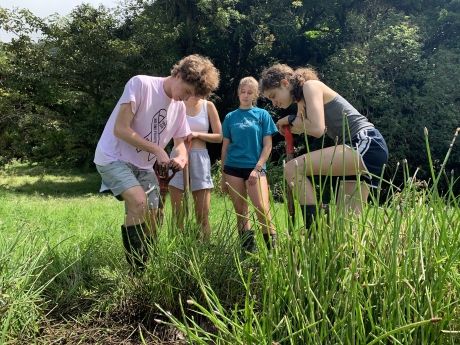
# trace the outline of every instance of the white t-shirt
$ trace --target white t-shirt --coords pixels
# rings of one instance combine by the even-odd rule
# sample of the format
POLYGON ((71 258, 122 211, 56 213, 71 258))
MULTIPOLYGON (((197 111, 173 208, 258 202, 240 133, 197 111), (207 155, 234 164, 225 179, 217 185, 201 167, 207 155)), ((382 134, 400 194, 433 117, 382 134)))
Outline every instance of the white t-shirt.
POLYGON ((95 164, 103 166, 115 161, 119 160, 131 163, 141 169, 151 170, 156 159, 155 155, 141 150, 116 137, 114 133, 114 128, 121 104, 132 102, 132 110, 135 115, 130 127, 143 138, 164 148, 172 138, 182 138, 191 133, 186 119, 185 104, 181 101, 174 101, 165 94, 163 86, 165 78, 139 75, 130 79, 125 86, 123 93, 106 124, 97 146, 94 159, 95 164))

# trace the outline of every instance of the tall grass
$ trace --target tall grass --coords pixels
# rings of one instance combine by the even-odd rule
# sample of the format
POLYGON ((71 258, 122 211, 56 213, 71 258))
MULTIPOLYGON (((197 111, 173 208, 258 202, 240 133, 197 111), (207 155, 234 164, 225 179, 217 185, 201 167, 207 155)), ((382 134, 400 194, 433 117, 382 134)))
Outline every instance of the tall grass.
MULTIPOLYGON (((377 209, 367 210, 363 218, 338 219, 333 215, 333 226, 322 226, 312 239, 308 239, 299 233, 284 237, 276 251, 270 256, 262 249, 257 256, 258 264, 249 271, 240 270, 239 278, 245 292, 244 297, 235 301, 233 308, 224 307, 219 294, 215 292, 215 283, 203 275, 197 258, 191 258, 189 272, 200 286, 201 294, 191 298, 188 305, 184 305, 183 319, 168 314, 173 324, 187 334, 194 343, 243 344, 270 344, 274 342, 297 344, 322 344, 331 343, 345 344, 386 343, 390 342, 406 344, 456 343, 459 339, 447 331, 459 331, 459 281, 458 269, 460 249, 458 245, 460 229, 458 205, 452 208, 442 203, 427 202, 427 195, 406 188, 401 196, 409 198, 411 204, 389 213, 377 209), (194 320, 194 313, 201 315, 216 329, 212 333, 194 320)), ((242 267, 235 256, 236 267, 242 267)))
MULTIPOLYGON (((221 282, 220 290, 231 302, 237 298, 231 296, 240 293, 234 286, 238 286, 237 275, 231 282, 233 262, 231 254, 234 248, 233 217, 226 209, 225 199, 214 197, 213 206, 218 210, 211 215, 215 236, 210 244, 197 242, 196 235, 198 230, 191 213, 186 225, 187 233, 179 232, 174 225, 168 204, 165 224, 161 230, 158 248, 143 276, 131 276, 124 258, 120 233, 120 225, 123 220, 123 204, 108 196, 89 194, 85 185, 97 185, 98 176, 83 176, 54 171, 50 173, 37 167, 15 165, 0 172, 0 229, 1 276, 0 293, 0 320, 3 328, 0 344, 34 342, 50 332, 49 327, 69 328, 66 323, 75 323, 83 327, 94 328, 98 318, 111 318, 119 322, 116 327, 124 326, 127 322, 135 330, 140 322, 151 330, 155 327, 148 322, 159 315, 154 303, 159 302, 173 312, 180 313, 178 306, 179 296, 187 296, 200 290, 188 272, 189 255, 199 255, 203 270, 212 280, 221 282), (21 277, 21 284, 16 280, 21 277)), ((124 335, 137 337, 132 328, 124 335)))
POLYGON ((33 239, 26 234, 20 233, 17 238, 13 238, 8 242, 4 239, 0 239, 0 318, 1 322, 0 331, 0 344, 4 344, 8 339, 22 335, 29 336, 34 335, 37 331, 37 325, 43 317, 43 298, 40 296, 46 286, 38 282, 44 268, 41 264, 41 259, 44 255, 44 251, 37 247, 33 256, 21 254, 24 249, 24 243, 33 239))
MULTIPOLYGON (((407 182, 402 189, 393 189, 383 205, 368 205, 361 216, 332 212, 329 224, 323 221, 310 238, 300 231, 284 234, 276 250, 270 255, 263 249, 255 257, 257 264, 248 270, 243 270, 238 256, 234 256, 240 283, 244 288, 244 297, 234 301, 232 308, 225 307, 214 283, 201 273, 199 258, 191 257, 189 271, 199 286, 201 292, 180 305, 183 313, 179 316, 170 313, 158 304, 159 308, 169 317, 170 323, 186 334, 190 342, 198 344, 384 344, 455 344, 460 342, 460 288, 459 264, 460 260, 460 215, 459 200, 452 193, 453 180, 446 194, 442 198, 437 189, 437 183, 446 172, 432 170, 433 182, 429 187, 417 182, 405 162, 401 168, 407 182), (207 322, 197 321, 197 314, 207 322)), ((448 159, 454 140, 444 161, 448 159)))
MULTIPOLYGON (((257 234, 258 252, 251 254, 241 252, 231 203, 227 198, 213 195, 211 213, 213 234, 210 242, 200 242, 192 212, 185 221, 185 232, 177 229, 169 205, 158 243, 143 275, 131 275, 123 255, 119 226, 122 222, 123 206, 112 198, 89 193, 97 184, 97 176, 68 175, 61 172, 53 175, 35 170, 31 173, 17 168, 0 173, 0 322, 0 344, 50 342, 54 338, 43 338, 53 324, 94 328, 100 318, 118 321, 113 327, 130 326, 123 338, 130 337, 134 343, 148 343, 161 337, 196 344, 454 344, 460 342, 460 245, 460 215, 459 198, 453 194, 454 179, 450 181, 450 189, 439 194, 437 184, 448 176, 444 171, 432 169, 432 179, 427 185, 417 180, 404 162, 394 174, 404 174, 406 183, 402 188, 390 187, 387 201, 370 203, 360 217, 333 210, 328 223, 320 220, 317 229, 309 237, 301 229, 300 212, 294 227, 299 231, 288 232, 287 206, 272 201, 274 221, 279 234, 279 243, 274 251, 267 251, 261 235, 257 234)), ((86 330, 75 336, 66 335, 69 342, 83 343, 90 338, 86 330)), ((108 338, 90 339, 88 343, 110 343, 108 338)), ((109 332, 105 325, 97 334, 109 332)), ((327 179, 322 189, 331 188, 327 179)))

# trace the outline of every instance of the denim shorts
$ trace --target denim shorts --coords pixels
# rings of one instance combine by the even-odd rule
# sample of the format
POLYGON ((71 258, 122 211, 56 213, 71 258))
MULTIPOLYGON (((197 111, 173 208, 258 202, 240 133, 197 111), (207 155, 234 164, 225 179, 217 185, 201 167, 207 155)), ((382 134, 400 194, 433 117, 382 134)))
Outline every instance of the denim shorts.
MULTIPOLYGON (((352 138, 350 147, 358 152, 365 167, 367 173, 361 177, 370 187, 375 188, 379 186, 380 180, 384 166, 387 163, 389 154, 386 142, 380 132, 375 128, 368 128, 360 131, 352 138)), ((349 181, 351 178, 347 178, 349 181)))
MULTIPOLYGON (((249 177, 254 168, 244 168, 234 167, 226 165, 224 165, 224 167, 223 172, 228 175, 244 179, 246 181, 249 177)), ((259 174, 259 176, 265 176, 267 172, 263 169, 259 174)))
MULTIPOLYGON (((204 148, 205 149, 191 149, 188 154, 189 158, 188 160, 189 168, 190 187, 192 192, 195 191, 205 189, 211 189, 214 187, 213 182, 211 176, 211 165, 208 150, 204 148)), ((183 171, 181 170, 176 173, 169 183, 169 185, 177 188, 184 191, 183 171)))
POLYGON ((129 163, 121 161, 115 161, 103 166, 95 165, 101 177, 102 181, 100 192, 111 191, 116 198, 122 201, 121 194, 126 190, 135 186, 141 186, 146 192, 154 186, 158 187, 152 192, 148 194, 148 204, 150 209, 158 208, 159 200, 159 184, 154 171, 140 169, 129 163))

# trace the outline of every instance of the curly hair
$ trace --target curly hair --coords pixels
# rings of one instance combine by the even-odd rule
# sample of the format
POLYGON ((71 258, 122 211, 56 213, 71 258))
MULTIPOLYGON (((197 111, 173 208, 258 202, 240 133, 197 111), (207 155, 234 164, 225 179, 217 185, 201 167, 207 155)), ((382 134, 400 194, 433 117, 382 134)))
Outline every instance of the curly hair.
POLYGON ((246 77, 245 77, 240 80, 238 88, 238 94, 243 86, 247 86, 251 87, 254 92, 255 96, 253 103, 255 103, 257 99, 259 96, 259 86, 257 81, 254 77, 250 76, 246 77))
POLYGON ((193 54, 185 57, 172 67, 171 74, 173 77, 178 76, 184 81, 190 84, 194 87, 196 96, 207 97, 218 88, 220 79, 219 72, 209 58, 197 54, 193 54))
POLYGON ((318 75, 314 69, 310 68, 299 68, 295 70, 285 64, 276 64, 262 71, 259 86, 261 93, 267 90, 280 87, 281 83, 281 80, 285 79, 291 84, 292 88, 291 92, 294 99, 297 101, 301 100, 303 96, 303 84, 309 80, 319 80, 318 75))

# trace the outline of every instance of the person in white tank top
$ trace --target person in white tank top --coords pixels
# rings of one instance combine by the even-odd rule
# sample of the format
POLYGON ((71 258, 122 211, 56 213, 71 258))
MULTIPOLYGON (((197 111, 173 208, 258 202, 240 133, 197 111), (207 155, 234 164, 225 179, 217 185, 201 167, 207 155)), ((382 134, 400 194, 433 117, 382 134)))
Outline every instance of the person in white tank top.
MULTIPOLYGON (((185 103, 188 124, 192 133, 186 138, 186 145, 188 149, 189 161, 189 166, 190 186, 194 200, 195 213, 197 221, 201 227, 201 235, 204 240, 209 240, 211 232, 209 221, 209 215, 211 192, 213 185, 211 177, 211 167, 209 155, 206 146, 206 142, 215 143, 222 143, 222 129, 221 124, 217 110, 213 103, 204 99, 194 97, 190 97, 185 103), (213 133, 208 133, 210 125, 213 133)), ((178 172, 169 184, 169 188, 172 206, 177 215, 181 215, 181 206, 183 198, 184 189, 182 172, 178 172)), ((178 221, 180 228, 183 228, 183 216, 178 221)))

